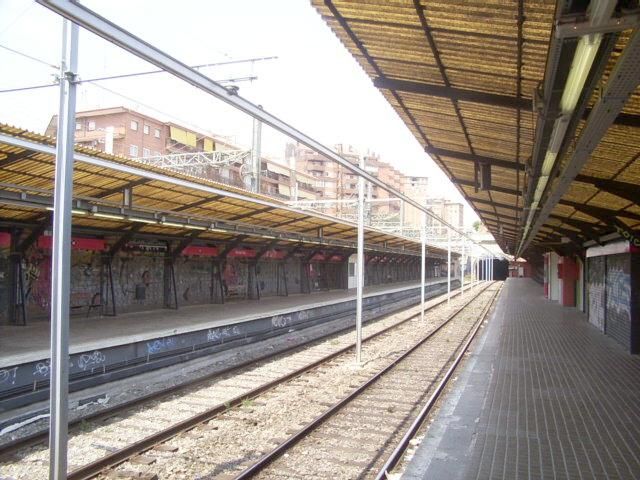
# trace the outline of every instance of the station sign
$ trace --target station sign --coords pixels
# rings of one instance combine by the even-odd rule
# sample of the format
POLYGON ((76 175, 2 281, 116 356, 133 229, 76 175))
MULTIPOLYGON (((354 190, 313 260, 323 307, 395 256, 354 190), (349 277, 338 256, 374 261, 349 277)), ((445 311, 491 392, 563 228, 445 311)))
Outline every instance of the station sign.
POLYGON ((182 252, 182 256, 194 256, 211 257, 217 257, 219 252, 217 247, 201 246, 187 246, 182 252))

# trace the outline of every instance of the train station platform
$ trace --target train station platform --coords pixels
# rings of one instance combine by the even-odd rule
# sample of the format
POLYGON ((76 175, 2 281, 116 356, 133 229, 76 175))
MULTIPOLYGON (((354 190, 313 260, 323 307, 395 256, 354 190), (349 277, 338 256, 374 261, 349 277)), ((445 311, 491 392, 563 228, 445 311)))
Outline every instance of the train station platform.
MULTIPOLYGON (((179 362, 268 338, 283 333, 351 316, 355 311, 355 289, 289 295, 285 297, 265 297, 259 300, 238 300, 223 304, 211 304, 124 314, 113 317, 70 318, 70 377, 77 389, 92 384, 98 374, 112 379, 179 362)), ((0 412, 27 400, 15 400, 17 396, 41 396, 48 385, 50 324, 46 320, 23 326, 0 326, 0 412), (4 403, 3 399, 11 399, 11 403, 4 403)), ((416 304, 420 297, 420 283, 411 281, 365 287, 363 302, 364 320, 416 304)), ((427 299, 447 291, 447 278, 427 279, 425 290, 427 299)), ((459 286, 459 279, 453 279, 452 288, 459 286)))
POLYGON ((544 299, 542 288, 530 279, 509 278, 498 300, 496 309, 487 329, 478 340, 452 389, 443 400, 441 407, 402 478, 407 480, 428 479, 640 479, 640 356, 627 354, 622 347, 590 325, 584 314, 544 299))

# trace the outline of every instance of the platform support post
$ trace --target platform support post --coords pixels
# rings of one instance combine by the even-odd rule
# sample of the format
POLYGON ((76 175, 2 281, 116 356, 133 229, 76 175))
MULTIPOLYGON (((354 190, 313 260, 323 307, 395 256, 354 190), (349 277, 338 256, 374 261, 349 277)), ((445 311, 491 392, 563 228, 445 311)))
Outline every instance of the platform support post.
POLYGON ((451 229, 447 226, 447 304, 451 303, 450 302, 451 292, 451 229))
POLYGON ((461 274, 461 295, 464 296, 464 285, 465 265, 465 248, 464 241, 463 239, 462 247, 462 251, 460 268, 461 274))
MULTIPOLYGON (((362 303, 364 275, 364 205, 365 185, 363 176, 359 176, 358 181, 358 216, 357 239, 357 253, 356 278, 357 282, 356 301, 356 363, 360 365, 362 358, 362 303)), ((364 169, 364 158, 360 157, 360 168, 364 169)))
POLYGON ((490 264, 489 266, 489 270, 490 274, 489 279, 491 281, 493 280, 494 268, 494 263, 493 258, 492 256, 489 260, 490 264))
POLYGON ((76 86, 78 26, 69 21, 65 20, 63 24, 57 143, 54 192, 51 305, 50 417, 49 438, 49 479, 54 480, 67 479, 68 408, 69 326, 70 278, 70 253, 71 237, 74 141, 75 125, 76 86))
POLYGON ((425 292, 426 270, 426 214, 427 213, 423 212, 422 217, 421 240, 421 320, 424 321, 425 305, 425 292))

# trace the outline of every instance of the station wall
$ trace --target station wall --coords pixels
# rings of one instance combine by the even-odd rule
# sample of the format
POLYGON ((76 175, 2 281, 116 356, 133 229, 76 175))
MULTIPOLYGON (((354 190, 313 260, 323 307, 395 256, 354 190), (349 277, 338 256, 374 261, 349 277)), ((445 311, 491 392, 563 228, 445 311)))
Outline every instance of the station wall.
MULTIPOLYGON (((111 263, 111 276, 117 313, 157 309, 165 307, 166 285, 168 274, 165 264, 169 247, 165 242, 141 241, 137 248, 124 248, 113 256, 111 263)), ((51 267, 51 250, 36 243, 23 254, 11 257, 11 246, 0 245, 0 324, 8 324, 21 314, 21 306, 10 308, 11 295, 18 287, 14 280, 19 276, 15 273, 15 259, 20 259, 22 274, 25 313, 28 321, 48 318, 50 313, 51 267)), ((111 287, 107 265, 104 261, 105 250, 73 249, 71 257, 71 283, 70 302, 72 315, 95 316, 110 312, 111 287)), ((177 302, 179 306, 213 303, 212 284, 217 267, 215 257, 181 255, 176 258, 173 264, 177 302)), ((419 261, 412 257, 403 257, 377 265, 373 262, 367 266, 365 286, 419 279, 419 261)), ((309 290, 347 288, 347 266, 346 261, 312 261, 309 268, 309 290)), ((223 287, 226 299, 246 298, 248 294, 250 258, 227 258, 222 273, 223 287)), ((278 260, 264 259, 256 263, 256 280, 261 296, 278 295, 278 260)), ((288 294, 303 293, 303 257, 294 255, 284 263, 288 294)), ((433 273, 433 261, 429 261, 428 277, 433 273)), ((107 246, 114 243, 115 239, 105 241, 107 246)))
POLYGON ((587 252, 587 271, 588 281, 586 287, 589 322, 620 344, 631 353, 640 353, 640 254, 635 252, 608 252, 596 248, 587 252))
POLYGON ((620 344, 631 353, 640 353, 640 253, 631 251, 627 244, 614 244, 609 246, 592 248, 587 250, 587 273, 586 290, 588 317, 590 323, 620 344))

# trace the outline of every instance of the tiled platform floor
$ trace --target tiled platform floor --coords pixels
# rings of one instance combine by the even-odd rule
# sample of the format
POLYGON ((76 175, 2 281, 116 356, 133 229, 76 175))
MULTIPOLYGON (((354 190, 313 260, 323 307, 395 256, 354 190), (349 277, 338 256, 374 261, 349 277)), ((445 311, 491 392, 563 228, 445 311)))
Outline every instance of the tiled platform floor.
POLYGON ((627 354, 622 348, 589 325, 584 315, 574 309, 564 308, 543 298, 541 287, 527 279, 508 279, 502 292, 494 316, 479 341, 402 479, 640 479, 640 357, 627 354))

